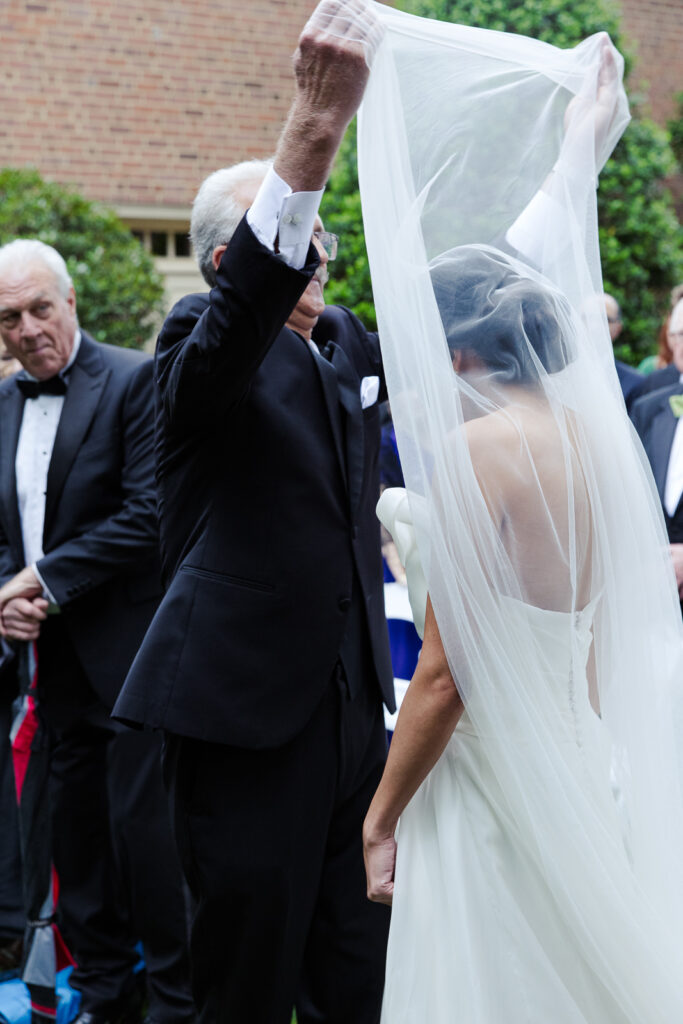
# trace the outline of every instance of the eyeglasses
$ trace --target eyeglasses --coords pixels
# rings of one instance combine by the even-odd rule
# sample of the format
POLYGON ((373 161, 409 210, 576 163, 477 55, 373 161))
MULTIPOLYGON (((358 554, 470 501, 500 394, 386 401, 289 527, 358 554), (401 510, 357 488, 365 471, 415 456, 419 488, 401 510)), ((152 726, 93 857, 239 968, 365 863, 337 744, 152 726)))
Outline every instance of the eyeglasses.
POLYGON ((336 258, 338 247, 338 236, 330 232, 324 231, 314 231, 312 236, 319 241, 326 253, 329 261, 336 258))

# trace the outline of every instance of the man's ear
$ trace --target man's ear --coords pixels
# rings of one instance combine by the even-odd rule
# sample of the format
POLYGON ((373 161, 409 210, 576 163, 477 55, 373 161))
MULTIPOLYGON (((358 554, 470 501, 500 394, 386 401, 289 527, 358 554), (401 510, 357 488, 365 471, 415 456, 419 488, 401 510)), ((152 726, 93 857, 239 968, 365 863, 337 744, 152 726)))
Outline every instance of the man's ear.
POLYGON ((212 255, 212 263, 215 270, 217 270, 219 266, 223 254, 227 248, 227 244, 221 244, 214 249, 212 255))

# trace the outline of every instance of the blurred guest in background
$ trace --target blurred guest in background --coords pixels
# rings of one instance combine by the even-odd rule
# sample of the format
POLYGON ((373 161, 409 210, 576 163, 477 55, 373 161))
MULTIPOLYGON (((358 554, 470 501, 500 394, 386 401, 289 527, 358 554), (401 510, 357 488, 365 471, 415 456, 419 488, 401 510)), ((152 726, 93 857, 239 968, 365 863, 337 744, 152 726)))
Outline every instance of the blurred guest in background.
POLYGON ((670 315, 668 330, 668 342, 672 350, 675 382, 638 398, 632 408, 631 417, 648 456, 662 504, 670 545, 671 555, 680 595, 683 599, 683 469, 683 298, 679 298, 670 315))
POLYGON ((670 309, 665 318, 658 333, 658 349, 656 355, 647 357, 640 363, 639 370, 646 375, 641 386, 640 394, 642 395, 675 383, 678 379, 679 374, 673 361, 673 355, 669 340, 669 329, 671 314, 678 302, 683 296, 683 282, 672 289, 670 299, 670 309))
POLYGON ((0 333, 6 349, 24 369, 0 386, 0 634, 17 645, 36 644, 38 709, 47 733, 52 854, 59 879, 58 921, 77 963, 70 981, 82 994, 79 1024, 135 1024, 141 1017, 141 998, 135 976, 138 937, 145 949, 151 1017, 158 1024, 185 1024, 192 1020, 182 879, 174 853, 161 779, 159 738, 129 733, 109 718, 111 707, 159 599, 161 590, 153 467, 152 364, 142 353, 99 344, 78 326, 75 291, 64 260, 56 250, 36 240, 17 240, 0 248, 0 333))

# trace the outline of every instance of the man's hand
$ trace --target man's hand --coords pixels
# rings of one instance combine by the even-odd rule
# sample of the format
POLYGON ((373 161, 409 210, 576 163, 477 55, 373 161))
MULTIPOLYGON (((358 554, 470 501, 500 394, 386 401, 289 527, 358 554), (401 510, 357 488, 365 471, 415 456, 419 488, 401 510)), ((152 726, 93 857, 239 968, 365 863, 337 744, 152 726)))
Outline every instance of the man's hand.
POLYGON ((670 544, 670 552, 680 598, 683 599, 683 544, 680 543, 670 544))
POLYGON ((38 638, 42 621, 46 620, 48 603, 43 597, 37 597, 32 600, 21 597, 11 598, 0 610, 0 635, 10 639, 21 641, 32 641, 38 638))
POLYGON ((2 587, 0 589, 0 610, 13 598, 21 597, 30 599, 42 595, 43 591, 43 587, 32 568, 28 566, 22 570, 2 587))
POLYGON ((338 148, 347 126, 360 105, 369 74, 369 65, 381 38, 381 27, 366 0, 322 0, 303 29, 294 58, 294 64, 297 88, 291 111, 276 153, 274 168, 294 191, 316 191, 324 187, 338 148))
POLYGON ((0 635, 14 640, 29 641, 37 639, 39 635, 41 622, 46 618, 48 603, 42 596, 43 588, 35 573, 31 567, 26 567, 3 586, 0 590, 0 635))

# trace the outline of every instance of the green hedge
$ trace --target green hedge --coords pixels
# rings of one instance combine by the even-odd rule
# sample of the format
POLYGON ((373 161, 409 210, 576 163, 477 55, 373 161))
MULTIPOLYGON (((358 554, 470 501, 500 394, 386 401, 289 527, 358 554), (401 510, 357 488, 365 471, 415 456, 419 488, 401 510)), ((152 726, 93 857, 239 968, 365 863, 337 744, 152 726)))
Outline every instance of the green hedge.
POLYGON ((150 257, 113 211, 86 199, 70 189, 44 181, 35 169, 0 169, 0 245, 19 237, 35 237, 57 249, 66 261, 75 286, 80 323, 100 341, 127 347, 140 348, 148 339, 163 312, 163 282, 150 257))

